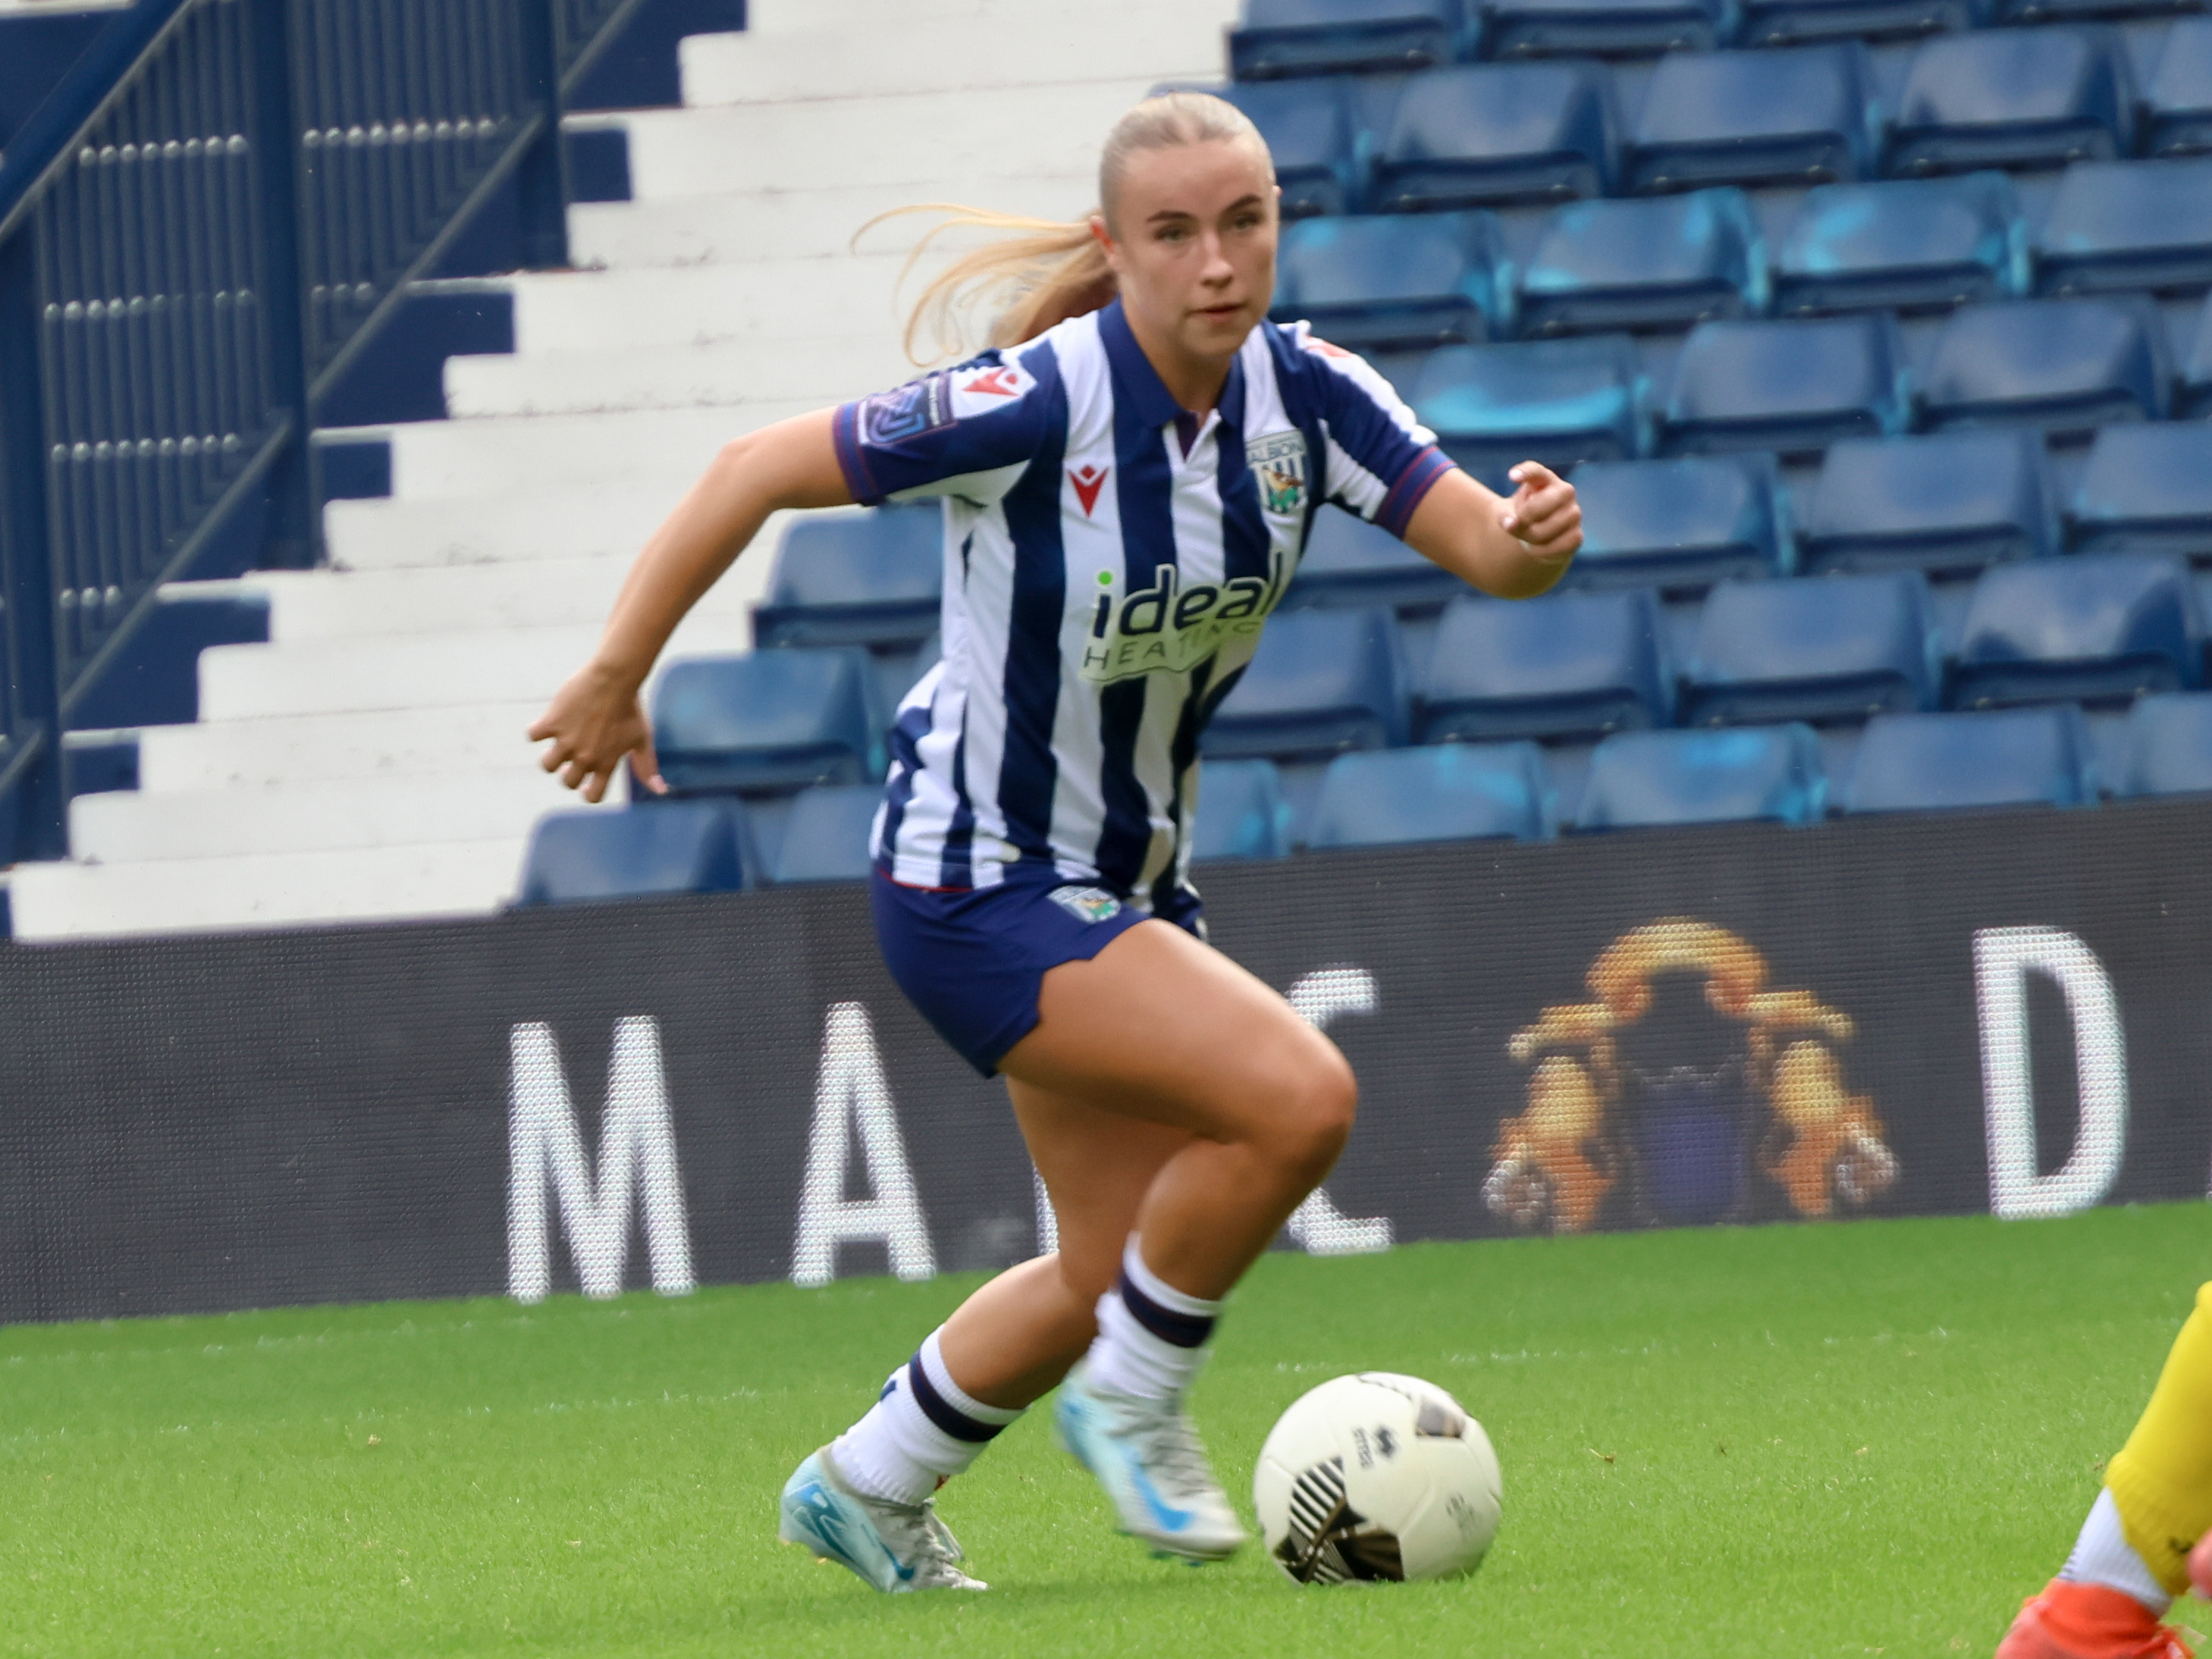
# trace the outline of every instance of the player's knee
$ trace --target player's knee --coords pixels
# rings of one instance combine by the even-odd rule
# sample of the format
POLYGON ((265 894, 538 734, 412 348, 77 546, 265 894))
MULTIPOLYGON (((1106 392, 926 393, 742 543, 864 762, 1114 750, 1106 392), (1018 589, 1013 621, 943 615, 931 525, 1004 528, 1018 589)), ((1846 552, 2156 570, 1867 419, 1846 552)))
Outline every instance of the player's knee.
POLYGON ((1299 1069, 1295 1081, 1285 1092, 1279 1119, 1279 1152, 1294 1179, 1310 1188, 1323 1180, 1342 1152, 1352 1127, 1358 1103, 1357 1083, 1348 1064, 1333 1045, 1323 1043, 1318 1054, 1299 1069))

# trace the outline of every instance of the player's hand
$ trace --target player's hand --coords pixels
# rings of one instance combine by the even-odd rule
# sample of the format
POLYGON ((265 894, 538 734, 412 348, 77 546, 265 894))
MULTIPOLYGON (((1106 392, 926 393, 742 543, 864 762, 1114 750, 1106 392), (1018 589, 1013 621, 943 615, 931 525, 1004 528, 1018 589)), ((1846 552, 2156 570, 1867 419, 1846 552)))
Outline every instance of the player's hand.
POLYGON ((1501 526, 1537 560, 1547 564, 1563 564, 1578 550, 1582 542, 1581 513, 1574 488, 1540 462, 1526 461, 1513 467, 1507 476, 1517 485, 1515 494, 1506 501, 1500 518, 1501 526))
POLYGON ((533 741, 550 741, 539 764, 592 804, 601 801, 625 757, 635 756, 635 774, 653 793, 665 793, 668 787, 659 775, 650 723, 645 714, 635 686, 596 664, 589 664, 565 682, 526 735, 533 741))

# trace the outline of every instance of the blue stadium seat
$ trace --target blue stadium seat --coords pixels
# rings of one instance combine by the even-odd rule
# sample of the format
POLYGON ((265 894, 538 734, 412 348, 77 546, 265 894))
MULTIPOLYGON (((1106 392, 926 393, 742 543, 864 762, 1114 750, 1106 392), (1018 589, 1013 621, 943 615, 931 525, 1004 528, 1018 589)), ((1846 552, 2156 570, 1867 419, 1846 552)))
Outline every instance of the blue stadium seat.
POLYGON ((2079 708, 2065 704, 1981 714, 1941 713, 1885 715, 1869 721, 1856 756, 1843 802, 1845 813, 1869 813, 2037 805, 2067 806, 2093 804, 2096 798, 2088 736, 2079 708))
POLYGON ((1364 191, 1364 160, 1355 131, 1345 82, 1332 78, 1231 85, 1218 94, 1242 110, 1260 131, 1273 159, 1284 220, 1349 212, 1358 205, 1364 191))
POLYGON ((1584 63, 1463 65, 1421 74, 1408 80, 1375 164, 1375 204, 1383 211, 1420 211, 1496 204, 1599 196, 1609 192, 1616 173, 1618 125, 1611 82, 1600 66, 1584 63))
POLYGON ((1773 275, 1775 309, 1784 315, 1884 307, 1901 310, 1941 308, 1975 301, 2022 297, 2031 290, 2031 260, 2026 228, 2014 185, 2005 173, 1983 171, 1961 177, 1825 185, 1811 191, 1781 245, 1773 275))
POLYGON ((1713 189, 1652 200, 1601 200, 1573 204, 1554 210, 1521 277, 1520 306, 1523 333, 1536 336, 1612 329, 1682 327, 1707 319, 1760 314, 1766 307, 1768 291, 1764 245, 1747 198, 1734 189, 1713 189))
POLYGON ((1424 557, 1392 533, 1333 506, 1322 508, 1313 518, 1297 572, 1284 600, 1285 607, 1383 605, 1400 610, 1433 610, 1467 591, 1466 583, 1424 557))
POLYGON ((744 872, 736 805, 732 802, 656 802, 625 809, 589 808, 556 811, 541 817, 532 830, 517 904, 523 906, 609 901, 655 895, 732 891, 743 886, 744 872))
POLYGON ((2121 798, 2212 793, 2212 693, 2191 692, 2146 695, 2131 708, 2124 725, 2117 776, 2109 781, 2112 793, 2121 798))
POLYGON ((2053 27, 2032 29, 1990 30, 1933 37, 1918 49, 1907 77, 1891 135, 1888 171, 1899 175, 2058 166, 2085 159, 2110 159, 2132 153, 2136 113, 2134 82, 2124 45, 2116 32, 2103 27, 2053 27))
POLYGON ((1350 750, 1399 746, 1406 741, 1407 720, 1405 665, 1395 618, 1388 610, 1310 610, 1281 614, 1273 619, 1250 665, 1215 714, 1200 743, 1207 758, 1270 757, 1283 760, 1322 758, 1350 750))
POLYGON ((1448 743, 1415 748, 1344 755, 1329 763, 1322 783, 1307 842, 1313 848, 1343 848, 1489 838, 1540 839, 1551 831, 1548 777, 1540 751, 1533 743, 1477 745, 1448 743))
POLYGON ((2043 292, 2062 295, 2116 289, 2200 289, 2212 281, 2212 159, 2078 163, 2067 171, 2037 240, 2039 281, 2043 292))
POLYGON ((1570 55, 1629 56, 1687 50, 1710 51, 1733 35, 1739 10, 1735 0, 1489 0, 1486 7, 1486 54, 1497 60, 1570 55))
POLYGON ((1972 426, 2033 426, 2054 434, 2082 432, 2109 422, 2162 418, 2169 408, 2172 374, 2165 328, 2154 307, 2142 297, 2114 295, 2092 299, 2019 301, 1961 308, 1946 322, 1934 345, 1923 390, 1923 424, 1933 429, 1972 426))
POLYGON ((1990 20, 1994 0, 1746 0, 1737 43, 1747 47, 1769 47, 1859 38, 1870 41, 1982 27, 1990 20))
POLYGON ((1874 174, 1878 159, 1878 131, 1870 59, 1863 45, 1855 41, 1780 50, 1675 54, 1662 59, 1654 71, 1629 146, 1625 184, 1629 193, 1662 191, 1707 185, 1803 184, 1854 179, 1874 174))
POLYGON ((2100 430, 2075 488, 2068 513, 2074 543, 2080 551, 2174 555, 2212 560, 2212 427, 2201 422, 2117 425, 2100 430))
POLYGON ((1445 347, 1430 355, 1414 379, 1408 401, 1448 453, 1493 488, 1506 487, 1504 474, 1512 465, 1532 458, 1562 470, 1582 460, 1629 459, 1648 452, 1650 387, 1633 341, 1625 335, 1604 335, 1479 347, 1445 347))
POLYGON ((1275 763, 1265 759, 1206 761, 1201 763, 1197 817, 1193 830, 1192 855, 1195 860, 1277 859, 1287 856, 1291 849, 1291 810, 1285 799, 1275 763))
POLYGON ((1585 738, 1626 729, 1667 724, 1669 708, 1659 614, 1649 590, 1571 593, 1515 603, 1468 596, 1448 605, 1437 631, 1420 706, 1420 741, 1585 738))
POLYGON ((1416 349, 1511 336, 1514 295, 1511 265, 1494 216, 1482 210, 1453 213, 1315 218, 1291 225, 1282 234, 1273 314, 1277 321, 1310 320, 1316 331, 1333 342, 1358 351, 1416 349))
POLYGON ((2191 341, 2181 364, 2174 416, 2179 418, 2197 419, 2212 413, 2212 299, 2208 299, 2191 336, 2191 341))
POLYGON ((882 775, 884 750, 875 732, 867 653, 857 648, 791 648, 757 651, 745 655, 678 659, 668 665, 653 697, 654 739, 664 777, 677 793, 793 791, 811 784, 857 782, 882 775))
POLYGON ((1818 822, 1826 813, 1827 787, 1817 737, 1808 726, 1787 726, 1721 730, 1623 732, 1604 739, 1594 750, 1575 827, 1586 831, 1632 827, 1755 820, 1803 824, 1818 822))
POLYGON ((2180 12, 2191 12, 2202 9, 2202 0, 2001 0, 1999 21, 2005 24, 2031 24, 2057 21, 2110 20, 2145 20, 2180 12))
POLYGON ((1698 453, 1770 448, 1787 454, 1808 453, 1844 438, 1897 434, 1910 424, 1911 404, 1905 354, 1896 322, 1887 312, 1830 319, 1702 324, 1691 332, 1678 361, 1660 425, 1662 453, 1698 453))
POLYGON ((1789 568, 1791 557, 1778 469, 1771 453, 1753 453, 1736 455, 1583 465, 1572 474, 1583 514, 1583 543, 1565 580, 1583 589, 1650 585, 1669 594, 1700 592, 1724 578, 1767 576, 1789 568))
POLYGON ((2190 155, 2212 150, 2212 18, 2191 17, 2177 20, 2170 27, 2145 101, 2147 126, 2142 148, 2152 156, 2190 155))
POLYGON ((2143 692, 2197 688, 2203 683, 2203 634, 2187 568, 2179 561, 2142 555, 2086 555, 1990 568, 1977 582, 1968 607, 1950 697, 1954 707, 1976 708, 2035 702, 2095 702, 2130 699, 2143 692))
POLYGON ((1816 580, 1720 583, 1709 594, 1701 611, 1693 654, 1683 674, 1681 717, 1685 726, 1765 724, 1788 720, 1837 721, 1936 707, 1942 679, 1925 580, 1916 571, 1816 580))
POLYGON ((2041 556, 2058 551, 2055 489, 2042 443, 2032 432, 1961 432, 1921 437, 1845 441, 1828 449, 1799 534, 1801 565, 1809 572, 1864 572, 1908 568, 1940 574, 1962 573, 2004 561, 2041 556))
POLYGON ((1231 73, 1241 82, 1297 76, 1409 71, 1448 64, 1471 45, 1460 0, 1245 0, 1240 21, 1228 33, 1231 73))
POLYGON ((884 790, 874 783, 819 785, 805 789, 793 799, 772 868, 771 879, 778 884, 863 880, 870 873, 869 841, 874 819, 884 799, 884 790))
POLYGON ((780 547, 765 601, 753 614, 756 644, 781 646, 915 645, 937 627, 941 601, 944 532, 941 505, 934 501, 865 514, 803 518, 791 526, 780 547))

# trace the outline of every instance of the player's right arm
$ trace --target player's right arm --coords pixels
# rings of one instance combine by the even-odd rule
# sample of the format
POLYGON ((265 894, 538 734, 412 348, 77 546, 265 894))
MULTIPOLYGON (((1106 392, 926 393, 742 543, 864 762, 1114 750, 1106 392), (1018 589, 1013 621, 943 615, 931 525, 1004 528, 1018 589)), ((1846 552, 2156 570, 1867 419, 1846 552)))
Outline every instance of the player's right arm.
POLYGON ((678 623, 714 584, 778 509, 842 506, 854 501, 832 432, 837 411, 823 409, 730 441, 642 550, 623 582, 599 645, 587 662, 562 686, 527 735, 533 740, 550 740, 540 763, 592 802, 602 799, 623 758, 634 753, 647 787, 662 791, 651 730, 639 696, 645 680, 678 623))

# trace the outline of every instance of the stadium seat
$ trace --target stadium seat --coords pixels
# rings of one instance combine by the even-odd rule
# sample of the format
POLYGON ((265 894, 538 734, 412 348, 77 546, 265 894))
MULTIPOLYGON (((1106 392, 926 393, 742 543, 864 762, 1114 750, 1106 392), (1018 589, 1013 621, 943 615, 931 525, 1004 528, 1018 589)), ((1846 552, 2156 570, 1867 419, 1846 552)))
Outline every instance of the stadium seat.
POLYGON ((1990 568, 1977 581, 1967 609, 1950 698, 1955 708, 1980 708, 2023 703, 2117 702, 2146 692, 2197 688, 2203 682, 2203 636, 2187 568, 2179 561, 2142 555, 2085 555, 1990 568))
POLYGON ((1649 451, 1649 384, 1632 340, 1624 335, 1603 335, 1480 347, 1446 347, 1431 354, 1414 379, 1408 401, 1448 453, 1495 489, 1504 483, 1504 471, 1529 458, 1561 470, 1583 460, 1630 459, 1649 451))
POLYGON ((1600 588, 1649 585, 1669 594, 1699 592, 1724 578, 1766 576, 1788 568, 1790 558, 1777 466, 1771 454, 1753 453, 1731 456, 1585 464, 1572 474, 1583 514, 1583 543, 1565 580, 1577 587, 1600 588))
POLYGON ((1773 272, 1774 308, 1783 315, 1877 308, 1904 310, 1943 308, 1970 301, 2022 297, 2030 291, 2031 262, 2026 230, 2014 185, 2004 173, 1981 172, 1954 178, 1821 185, 1810 191, 1782 242, 1773 272))
POLYGON ((1698 453, 1753 449, 1808 454, 1840 439, 1895 434, 1909 426, 1911 409, 1904 350, 1895 320, 1887 313, 1832 319, 1701 324, 1691 332, 1680 355, 1660 424, 1662 453, 1698 453))
POLYGON ((2200 422, 2111 426, 2099 432, 2075 490, 2068 514, 2073 541, 2080 551, 2172 555, 2212 560, 2212 427, 2200 422))
POLYGON ((1397 610, 1436 609, 1468 590, 1462 580, 1420 556, 1396 536, 1340 508, 1324 507, 1313 518, 1297 574, 1284 601, 1285 607, 1385 605, 1397 610))
POLYGON ((1856 720, 1874 714, 1933 708, 1942 683, 1925 579, 1910 571, 1810 580, 1722 582, 1708 595, 1700 613, 1694 651, 1682 677, 1681 719, 1685 726, 1739 726, 1779 722, 1856 720))
POLYGON ((941 505, 933 501, 859 514, 810 516, 793 522, 781 541, 765 601, 754 612, 754 639, 763 646, 915 646, 937 628, 941 602, 944 532, 941 505))
POLYGON ((2087 732, 2079 708, 2065 704, 1978 714, 1945 713, 1884 715, 1869 721, 1855 758, 1842 805, 1846 813, 1870 813, 2036 805, 2068 806, 2093 804, 2096 798, 2087 732))
POLYGON ((1670 708, 1658 610, 1649 590, 1571 592, 1514 603, 1468 595, 1448 606, 1438 629, 1420 704, 1419 740, 1425 743, 1597 737, 1611 732, 1667 724, 1670 708))
POLYGON ((1946 322, 1933 347, 1923 392, 1923 423, 1932 429, 1977 426, 2033 425, 2056 435, 2082 432, 2109 422, 2162 418, 2170 405, 2172 373, 2164 326, 2151 302, 2137 295, 2089 299, 2019 301, 1961 308, 1946 322))
POLYGON ((1362 151, 1356 141, 1345 82, 1331 78, 1231 85, 1218 94, 1237 106, 1253 121, 1268 146, 1282 193, 1279 207, 1284 220, 1352 212, 1365 191, 1362 151))
POLYGON ((869 845, 873 822, 884 799, 884 790, 875 784, 817 785, 801 791, 792 799, 771 871, 773 883, 784 884, 866 879, 871 869, 869 845))
POLYGON ((1511 336, 1514 295, 1511 266, 1495 217, 1486 211, 1313 218, 1291 225, 1282 234, 1273 315, 1281 323, 1304 319, 1329 341, 1358 351, 1419 349, 1511 336))
POLYGON ((1990 18, 1993 0, 1746 0, 1736 43, 1748 47, 1768 47, 1853 39, 1874 41, 1983 27, 1990 18))
POLYGON ((2122 798, 2212 793, 2212 692, 2152 694, 2139 699, 2129 712, 2123 728, 2116 776, 2109 780, 2112 793, 2122 798))
POLYGON ((660 802, 624 809, 588 808, 556 811, 541 817, 532 830, 517 905, 525 906, 610 901, 648 896, 738 890, 744 884, 744 868, 737 808, 732 802, 660 802))
POLYGON ((1855 41, 1778 50, 1674 54, 1661 59, 1653 74, 1629 143, 1625 171, 1628 193, 1665 191, 1708 185, 1797 185, 1853 179, 1874 174, 1878 159, 1878 132, 1870 59, 1863 45, 1855 41))
POLYGON ((1318 759, 1351 750, 1399 746, 1406 740, 1407 720, 1405 665, 1395 619, 1388 610, 1305 610, 1273 617, 1251 663, 1217 712, 1200 742, 1207 758, 1269 757, 1279 760, 1318 759))
POLYGON ((1536 336, 1613 329, 1683 327, 1711 318, 1756 315, 1765 310, 1768 295, 1764 245, 1747 198, 1734 189, 1714 189, 1653 200, 1599 200, 1565 205, 1553 212, 1521 276, 1520 307, 1523 333, 1536 336))
POLYGON ((1624 732, 1602 740, 1593 753, 1575 828, 1584 830, 1753 820, 1798 824, 1817 823, 1826 813, 1827 787, 1817 737, 1808 726, 1790 725, 1711 731, 1624 732))
POLYGON ((2143 149, 2151 156, 2192 155, 2212 150, 2212 18, 2188 17, 2174 21, 2169 30, 2146 100, 2143 149))
POLYGON ((2030 24, 2055 21, 2103 20, 2148 20, 2165 15, 2200 10, 2203 0, 2001 0, 1999 21, 2007 24, 2030 24))
POLYGON ((2191 336, 2191 343, 2180 366, 2176 407, 2172 411, 2176 417, 2195 420, 2212 413, 2212 299, 2209 299, 2191 336))
POLYGON ((1205 761, 1201 763, 1197 817, 1193 830, 1192 855, 1195 860, 1279 859, 1291 851, 1291 809, 1284 799, 1277 767, 1267 759, 1205 761))
POLYGON ((1468 65, 1426 72, 1408 80, 1375 164, 1375 204, 1382 211, 1421 211, 1497 204, 1601 196, 1609 192, 1615 176, 1618 125, 1610 80, 1598 64, 1572 62, 1468 65))
POLYGON ((1900 176, 1990 168, 2056 167, 2084 159, 2110 159, 2132 153, 2136 116, 2134 82, 2124 46, 2118 33, 2105 27, 2053 27, 2031 29, 1989 30, 1933 37, 1917 50, 1907 76, 1891 134, 1887 170, 1900 176))
POLYGON ((1240 21, 1228 33, 1231 73, 1240 82, 1289 76, 1407 71, 1449 64, 1470 44, 1460 0, 1245 0, 1240 21))
POLYGON ((1908 568, 1938 574, 1964 573, 1993 563, 2044 556, 2058 551, 2054 487, 2042 444, 2033 432, 1960 432, 1929 436, 1842 441, 1828 449, 1798 534, 1801 565, 1808 572, 1869 572, 1908 568))
POLYGON ((2038 239, 2039 283, 2043 292, 2059 295, 2117 289, 2201 289, 2212 281, 2212 159, 2078 163, 2066 172, 2038 239))
POLYGON ((1539 839, 1550 832, 1548 775, 1534 744, 1474 744, 1444 743, 1423 747, 1344 755, 1331 762, 1322 780, 1307 842, 1312 848, 1341 848, 1492 838, 1539 839))
POLYGON ((1710 51, 1733 34, 1738 10, 1734 0, 1489 0, 1486 7, 1486 54, 1496 60, 1569 55, 1630 56, 1686 50, 1710 51))
POLYGON ((852 783, 882 775, 882 744, 873 729, 869 658, 859 648, 793 648, 763 650, 744 655, 679 659, 668 665, 653 698, 654 740, 664 777, 676 793, 793 791, 815 783, 852 783))

